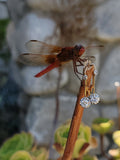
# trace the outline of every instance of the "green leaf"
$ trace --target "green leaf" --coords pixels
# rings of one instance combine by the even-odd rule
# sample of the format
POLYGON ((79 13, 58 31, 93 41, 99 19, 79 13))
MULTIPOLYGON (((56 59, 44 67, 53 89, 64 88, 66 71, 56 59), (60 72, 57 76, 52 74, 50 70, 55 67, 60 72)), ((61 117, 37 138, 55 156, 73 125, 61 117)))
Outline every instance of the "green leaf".
POLYGON ((120 130, 118 130, 113 133, 113 137, 114 143, 116 143, 120 148, 120 130))
POLYGON ((98 160, 97 157, 88 155, 84 155, 83 158, 83 160, 98 160))
POLYGON ((79 138, 81 139, 77 139, 74 147, 73 156, 74 158, 78 158, 79 157, 79 153, 82 147, 86 142, 85 139, 79 138))
POLYGON ((8 19, 2 19, 4 20, 0 20, 0 48, 1 48, 5 40, 6 29, 8 24, 10 20, 8 19))
MULTIPOLYGON (((77 139, 75 145, 73 153, 73 158, 78 158, 79 156, 79 154, 82 148, 85 144, 88 144, 88 146, 92 144, 90 144, 91 142, 91 131, 90 127, 87 126, 82 123, 81 124, 79 130, 77 139)), ((68 122, 62 125, 56 130, 54 138, 55 140, 54 148, 58 151, 58 153, 62 156, 63 153, 65 148, 68 135, 70 126, 70 121, 66 121, 68 122)), ((84 152, 81 154, 84 154, 85 150, 84 152)))
POLYGON ((22 133, 14 135, 13 137, 9 139, 5 142, 4 143, 0 149, 0 159, 3 160, 9 160, 12 155, 16 152, 20 150, 24 150, 29 151, 31 148, 33 144, 34 138, 33 140, 33 136, 29 133, 22 132, 22 133))
POLYGON ((26 151, 16 151, 18 152, 14 153, 10 159, 11 160, 32 160, 32 158, 30 154, 26 151))
POLYGON ((46 149, 45 148, 42 148, 38 149, 33 152, 31 152, 31 155, 36 158, 33 159, 38 160, 47 160, 48 158, 48 153, 46 149))
POLYGON ((113 126, 114 122, 111 120, 107 118, 97 118, 93 121, 92 125, 92 129, 99 133, 100 134, 105 134, 109 132, 113 126))

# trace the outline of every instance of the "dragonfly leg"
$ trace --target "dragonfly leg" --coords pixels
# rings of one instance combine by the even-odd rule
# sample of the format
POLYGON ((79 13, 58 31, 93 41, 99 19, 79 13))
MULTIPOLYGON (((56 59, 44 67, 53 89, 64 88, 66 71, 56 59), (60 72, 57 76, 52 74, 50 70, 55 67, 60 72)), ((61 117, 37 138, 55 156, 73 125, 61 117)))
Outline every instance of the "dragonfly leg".
POLYGON ((78 59, 81 63, 86 61, 85 57, 84 59, 78 58, 78 59))
POLYGON ((82 62, 77 60, 75 63, 76 71, 76 73, 83 75, 81 72, 79 72, 77 67, 84 66, 82 62), (81 63, 78 65, 77 62, 81 63))
POLYGON ((79 58, 77 59, 79 60, 77 60, 80 64, 84 66, 84 62, 87 60, 79 58), (82 62, 83 62, 83 63, 82 64, 82 62))
POLYGON ((77 66, 76 67, 76 73, 81 74, 79 75, 83 75, 80 71, 79 73, 77 66))
POLYGON ((83 75, 80 73, 79 73, 77 68, 76 61, 73 61, 73 66, 75 75, 77 76, 80 81, 81 79, 79 75, 79 74, 83 75))
POLYGON ((78 61, 77 61, 79 64, 76 63, 77 68, 79 66, 84 66, 82 62, 78 61))

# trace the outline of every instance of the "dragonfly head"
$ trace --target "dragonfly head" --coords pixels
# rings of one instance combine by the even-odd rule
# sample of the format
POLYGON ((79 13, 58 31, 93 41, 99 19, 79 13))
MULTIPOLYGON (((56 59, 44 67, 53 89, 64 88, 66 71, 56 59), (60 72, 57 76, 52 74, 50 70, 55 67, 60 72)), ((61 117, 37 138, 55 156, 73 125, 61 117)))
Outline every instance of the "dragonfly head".
POLYGON ((81 45, 76 45, 74 48, 76 53, 78 54, 78 52, 80 57, 85 51, 85 48, 81 45))

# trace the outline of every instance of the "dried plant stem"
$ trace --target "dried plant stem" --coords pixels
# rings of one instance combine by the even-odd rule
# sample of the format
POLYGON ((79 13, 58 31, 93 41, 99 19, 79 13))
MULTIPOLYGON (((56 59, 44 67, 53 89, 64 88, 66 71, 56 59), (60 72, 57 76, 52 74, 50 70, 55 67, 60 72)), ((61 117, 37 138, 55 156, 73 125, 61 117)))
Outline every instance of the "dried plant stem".
POLYGON ((85 86, 85 80, 82 80, 81 82, 81 86, 79 90, 79 93, 78 94, 75 108, 72 119, 69 133, 66 145, 62 159, 63 160, 71 160, 73 151, 74 150, 74 146, 76 141, 79 129, 82 118, 83 113, 84 109, 80 104, 80 102, 81 98, 85 97, 85 88, 86 90, 86 96, 89 96, 89 91, 91 87, 91 79, 93 75, 94 67, 95 66, 88 66, 86 72, 84 69, 83 73, 84 71, 87 73, 85 73, 88 77, 87 82, 87 86, 85 86))
POLYGON ((51 136, 49 147, 49 159, 52 159, 52 154, 53 156, 52 151, 52 147, 54 139, 54 134, 58 120, 59 110, 59 90, 60 86, 61 74, 61 67, 57 68, 59 69, 59 74, 57 83, 56 96, 56 103, 55 114, 53 122, 53 126, 51 136))
POLYGON ((100 134, 100 145, 101 153, 104 157, 105 156, 104 147, 104 141, 103 143, 104 135, 102 134, 100 134))
POLYGON ((104 135, 102 134, 100 134, 100 147, 102 156, 109 160, 113 160, 113 158, 108 156, 105 152, 104 149, 104 135))

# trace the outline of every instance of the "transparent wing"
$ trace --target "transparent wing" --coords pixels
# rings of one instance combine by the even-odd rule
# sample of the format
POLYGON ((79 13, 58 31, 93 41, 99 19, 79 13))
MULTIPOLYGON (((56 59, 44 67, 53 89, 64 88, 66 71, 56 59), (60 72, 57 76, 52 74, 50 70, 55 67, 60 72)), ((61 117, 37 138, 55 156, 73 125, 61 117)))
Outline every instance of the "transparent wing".
POLYGON ((44 42, 35 40, 31 40, 26 43, 26 48, 27 48, 29 52, 37 54, 50 54, 51 53, 52 54, 59 53, 62 49, 63 48, 58 46, 47 44, 44 42))
POLYGON ((19 56, 17 61, 27 65, 36 66, 47 64, 46 57, 47 55, 33 54, 29 53, 25 53, 23 54, 22 54, 19 56))

